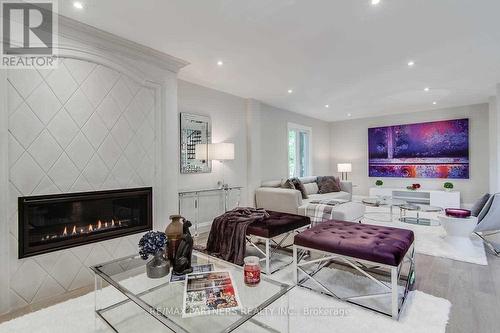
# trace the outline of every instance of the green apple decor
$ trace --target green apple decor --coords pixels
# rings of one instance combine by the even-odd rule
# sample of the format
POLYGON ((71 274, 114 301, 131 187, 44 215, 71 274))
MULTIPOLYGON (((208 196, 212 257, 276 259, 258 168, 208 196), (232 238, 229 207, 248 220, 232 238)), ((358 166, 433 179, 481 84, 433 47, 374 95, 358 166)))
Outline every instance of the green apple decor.
POLYGON ((375 185, 379 187, 383 185, 383 181, 381 180, 377 180, 375 183, 375 185))
POLYGON ((451 191, 454 187, 453 183, 449 182, 445 182, 443 185, 444 189, 447 191, 451 191))

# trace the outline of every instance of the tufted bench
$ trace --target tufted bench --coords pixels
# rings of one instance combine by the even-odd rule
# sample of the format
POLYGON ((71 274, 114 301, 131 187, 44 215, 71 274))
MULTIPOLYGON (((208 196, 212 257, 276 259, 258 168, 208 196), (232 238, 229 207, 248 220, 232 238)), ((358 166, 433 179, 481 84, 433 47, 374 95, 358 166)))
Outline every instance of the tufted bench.
MULTIPOLYGON (((318 264, 323 263, 324 267, 328 266, 332 260, 339 260, 349 265, 383 287, 389 288, 391 292, 373 295, 349 297, 341 299, 357 304, 362 299, 378 297, 391 297, 391 311, 379 311, 397 318, 406 298, 406 294, 413 281, 414 267, 413 252, 414 233, 410 230, 342 221, 331 220, 315 226, 296 235, 294 239, 294 277, 297 284, 301 285, 309 279, 315 280, 314 276, 319 270, 312 273, 304 268, 312 263, 318 264), (366 271, 367 267, 377 267, 390 274, 391 282, 391 288, 366 271), (407 283, 402 294, 398 291, 398 282, 402 269, 408 265, 407 283), (304 253, 310 254, 315 252, 322 254, 323 258, 306 261, 304 253), (299 281, 299 273, 306 275, 303 280, 299 281)), ((335 296, 334 292, 328 289, 325 285, 320 283, 323 289, 327 289, 331 295, 335 296)), ((363 302, 364 307, 368 306, 363 302)))
POLYGON ((308 227, 311 223, 310 218, 305 216, 279 212, 271 211, 268 210, 270 217, 260 222, 255 222, 249 225, 247 229, 247 243, 256 248, 263 257, 260 261, 265 261, 264 273, 271 274, 278 270, 271 272, 270 267, 272 257, 276 250, 283 248, 282 244, 291 233, 297 233, 301 230, 308 227), (256 244, 255 240, 263 240, 265 244, 265 248, 263 252, 256 244), (282 239, 277 242, 273 238, 279 237, 282 239), (271 243, 273 243, 273 247, 271 250, 271 243))

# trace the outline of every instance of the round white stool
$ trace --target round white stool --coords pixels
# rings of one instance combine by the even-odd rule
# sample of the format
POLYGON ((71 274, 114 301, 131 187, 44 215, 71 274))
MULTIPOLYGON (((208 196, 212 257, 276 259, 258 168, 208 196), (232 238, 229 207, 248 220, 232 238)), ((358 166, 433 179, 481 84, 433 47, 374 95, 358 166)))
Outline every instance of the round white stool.
POLYGON ((478 220, 477 217, 472 216, 465 218, 457 218, 444 215, 440 214, 438 217, 443 227, 447 232, 447 236, 452 237, 459 237, 468 238, 472 233, 477 225, 478 220))

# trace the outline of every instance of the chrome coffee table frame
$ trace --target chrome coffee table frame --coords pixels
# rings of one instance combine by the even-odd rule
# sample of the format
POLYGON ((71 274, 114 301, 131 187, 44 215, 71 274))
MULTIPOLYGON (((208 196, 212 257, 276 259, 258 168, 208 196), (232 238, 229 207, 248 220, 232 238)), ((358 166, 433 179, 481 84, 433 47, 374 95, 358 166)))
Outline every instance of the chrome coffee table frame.
MULTIPOLYGON (((131 255, 91 267, 92 270, 95 274, 95 315, 109 328, 114 332, 120 332, 105 316, 105 313, 124 305, 132 303, 136 305, 149 315, 171 331, 189 333, 193 331, 186 328, 172 319, 167 315, 158 310, 155 305, 149 304, 141 297, 160 289, 168 287, 170 283, 168 280, 138 293, 132 291, 127 288, 119 281, 114 278, 112 274, 107 273, 105 267, 108 265, 123 266, 123 272, 127 272, 128 269, 137 269, 137 262, 143 260, 137 255, 131 255), (125 299, 107 306, 103 308, 99 308, 97 302, 97 292, 102 291, 104 282, 115 290, 125 296, 125 299)), ((231 332, 248 322, 250 322, 261 327, 270 332, 277 333, 281 332, 254 318, 257 314, 277 301, 288 293, 296 285, 290 285, 273 280, 265 276, 261 276, 261 282, 265 281, 279 288, 279 292, 263 297, 260 304, 247 311, 235 311, 235 314, 241 317, 225 328, 222 332, 231 332)), ((210 256, 194 250, 193 255, 208 261, 208 262, 225 266, 229 269, 237 269, 243 276, 243 271, 242 267, 238 266, 210 256)), ((216 266, 216 270, 221 269, 216 266)), ((213 318, 213 316, 208 317, 204 318, 213 318)))
POLYGON ((399 220, 404 223, 419 225, 432 226, 439 226, 440 224, 438 220, 427 218, 420 217, 420 213, 425 212, 435 212, 437 213, 442 211, 443 209, 440 207, 421 204, 407 204, 400 206, 400 216, 399 220), (406 215, 409 210, 416 213, 416 217, 410 217, 406 215))

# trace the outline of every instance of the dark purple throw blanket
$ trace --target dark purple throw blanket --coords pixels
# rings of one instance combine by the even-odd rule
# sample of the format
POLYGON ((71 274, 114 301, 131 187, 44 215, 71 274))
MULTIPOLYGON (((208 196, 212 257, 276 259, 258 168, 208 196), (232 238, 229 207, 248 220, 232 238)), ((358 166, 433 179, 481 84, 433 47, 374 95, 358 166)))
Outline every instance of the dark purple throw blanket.
POLYGON ((265 210, 246 207, 238 207, 214 219, 208 239, 206 251, 215 256, 238 265, 243 265, 245 256, 246 238, 247 227, 252 223, 262 221, 270 216, 265 210))

